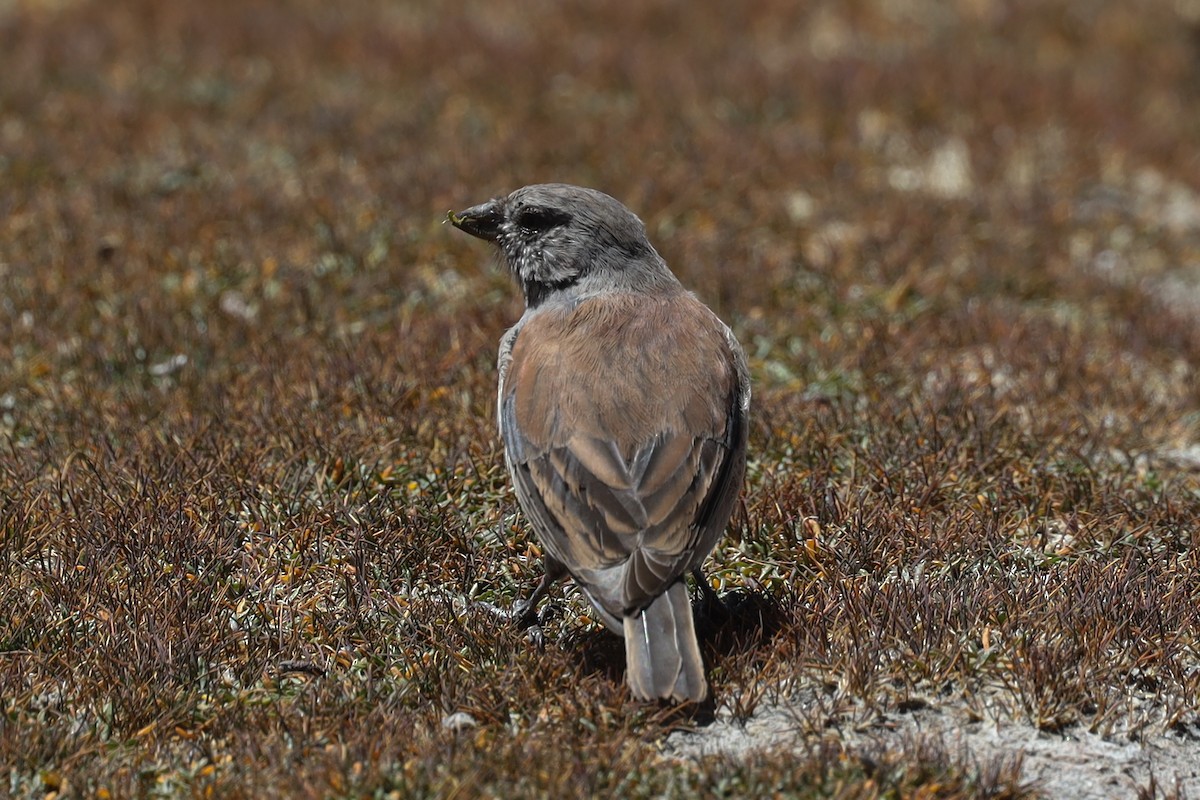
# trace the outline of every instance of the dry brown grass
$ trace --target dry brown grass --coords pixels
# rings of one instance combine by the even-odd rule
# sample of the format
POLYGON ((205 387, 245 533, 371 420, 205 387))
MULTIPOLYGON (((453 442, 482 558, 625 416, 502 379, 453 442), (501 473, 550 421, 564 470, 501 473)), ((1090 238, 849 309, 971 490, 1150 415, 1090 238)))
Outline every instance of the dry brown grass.
POLYGON ((1186 2, 792 2, 515 4, 67 2, 0 2, 0 766, 0 794, 95 796, 678 795, 1025 796, 1015 762, 976 763, 922 740, 871 752, 839 745, 836 730, 930 704, 957 703, 982 718, 1025 720, 1051 733, 1079 726, 1117 737, 1200 735, 1200 481, 1163 453, 1200 441, 1200 19, 1186 2), (476 245, 439 224, 445 211, 542 179, 597 185, 635 208, 678 275, 732 323, 751 357, 756 390, 748 488, 728 540, 709 564, 741 616, 703 626, 718 715, 806 697, 795 723, 801 749, 695 761, 668 757, 658 743, 686 719, 631 703, 621 683, 622 656, 573 595, 557 596, 542 648, 470 609, 472 599, 508 604, 536 580, 538 560, 508 491, 492 417, 495 342, 519 310, 517 294, 476 245), (461 710, 476 722, 457 731, 441 723, 461 710))

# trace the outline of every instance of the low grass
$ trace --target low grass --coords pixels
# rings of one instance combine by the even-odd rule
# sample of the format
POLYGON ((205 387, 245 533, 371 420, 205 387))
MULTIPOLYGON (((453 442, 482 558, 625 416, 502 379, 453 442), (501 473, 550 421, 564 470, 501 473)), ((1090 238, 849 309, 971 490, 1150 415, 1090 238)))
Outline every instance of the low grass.
POLYGON ((189 3, 0 2, 0 709, 0 792, 18 796, 659 796, 1022 797, 1036 794, 1014 759, 979 760, 925 738, 861 747, 842 736, 920 708, 957 707, 971 719, 1031 724, 1052 735, 1084 728, 1118 740, 1200 736, 1200 500, 1200 226, 1200 20, 1186 3, 1053 2, 575 3, 189 3), (731 323, 750 356, 755 396, 745 499, 707 567, 734 616, 700 616, 715 703, 698 717, 630 701, 620 648, 572 591, 554 595, 540 641, 498 624, 473 601, 511 604, 537 581, 540 555, 514 505, 492 416, 496 342, 519 313, 518 294, 478 245, 440 225, 446 211, 543 179, 596 185, 634 207, 678 276, 731 323), (747 753, 680 758, 662 743, 671 732, 793 708, 792 743, 747 753))

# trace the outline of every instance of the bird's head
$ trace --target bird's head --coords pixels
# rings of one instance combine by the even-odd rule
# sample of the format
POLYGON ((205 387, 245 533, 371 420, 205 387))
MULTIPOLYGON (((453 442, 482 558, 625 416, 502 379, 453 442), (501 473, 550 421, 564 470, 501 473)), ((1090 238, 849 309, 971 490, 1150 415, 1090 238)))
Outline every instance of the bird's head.
POLYGON ((456 213, 450 212, 447 218, 456 228, 497 245, 524 291, 527 305, 533 307, 555 292, 578 290, 598 286, 644 285, 657 280, 675 280, 649 242, 642 221, 616 199, 596 190, 563 184, 542 184, 523 187, 509 194, 456 213))

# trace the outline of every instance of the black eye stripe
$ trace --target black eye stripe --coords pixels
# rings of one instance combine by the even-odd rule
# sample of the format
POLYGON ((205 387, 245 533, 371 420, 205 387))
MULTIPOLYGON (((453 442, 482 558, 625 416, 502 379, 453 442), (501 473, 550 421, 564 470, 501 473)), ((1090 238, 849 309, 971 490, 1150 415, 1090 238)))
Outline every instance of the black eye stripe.
POLYGON ((531 207, 522 210, 518 213, 515 220, 518 226, 527 231, 540 233, 565 224, 570 220, 570 216, 563 212, 553 209, 538 207, 531 207))

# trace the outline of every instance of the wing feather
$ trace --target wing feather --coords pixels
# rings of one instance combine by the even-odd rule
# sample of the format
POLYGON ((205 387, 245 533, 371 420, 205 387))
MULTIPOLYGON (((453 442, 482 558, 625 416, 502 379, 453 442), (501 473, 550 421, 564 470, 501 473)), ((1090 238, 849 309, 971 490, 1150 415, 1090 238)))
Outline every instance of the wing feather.
POLYGON ((598 605, 616 618, 643 608, 683 574, 701 563, 723 532, 743 475, 748 384, 743 356, 721 323, 689 295, 680 295, 690 317, 648 321, 656 331, 678 329, 679 340, 613 341, 611 318, 617 310, 634 319, 615 328, 630 335, 639 333, 639 309, 600 309, 581 320, 566 311, 556 317, 544 314, 514 334, 511 357, 503 361, 499 413, 507 458, 520 501, 548 552, 562 562, 598 605), (695 364, 684 360, 682 370, 692 376, 675 393, 659 384, 665 368, 655 361, 678 357, 693 351, 695 364), (596 349, 605 338, 587 327, 588 320, 607 315, 608 353, 596 349), (632 400, 649 397, 649 402, 626 407, 632 400), (679 341, 692 343, 692 350, 679 347, 679 341))

